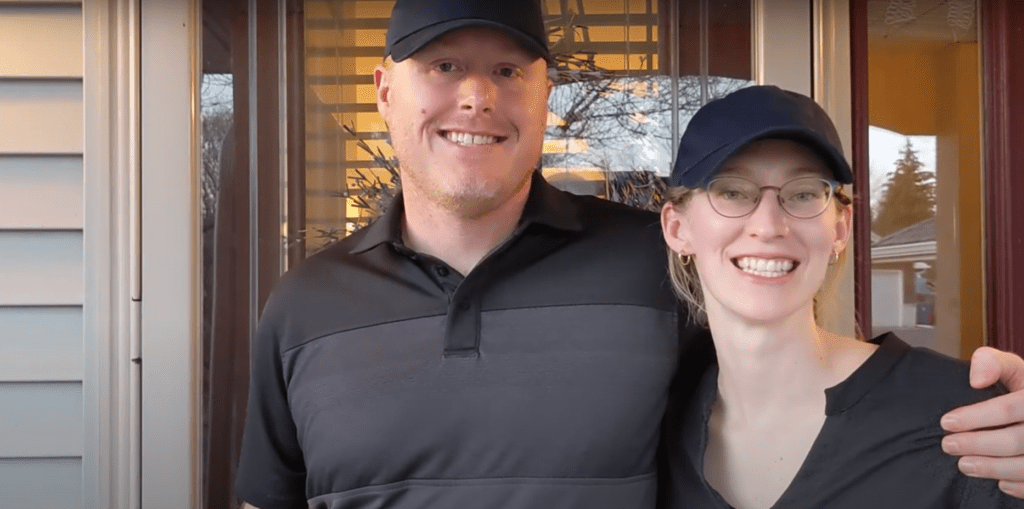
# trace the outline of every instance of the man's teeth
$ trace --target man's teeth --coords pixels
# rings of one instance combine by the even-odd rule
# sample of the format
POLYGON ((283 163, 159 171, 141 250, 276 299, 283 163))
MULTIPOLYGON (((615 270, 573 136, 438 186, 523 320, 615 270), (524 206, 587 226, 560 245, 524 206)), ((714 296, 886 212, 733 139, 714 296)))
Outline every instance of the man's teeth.
POLYGON ((473 145, 493 144, 497 142, 498 138, 494 136, 484 135, 474 135, 467 133, 454 132, 450 131, 445 134, 447 139, 455 143, 468 146, 473 145))
POLYGON ((737 260, 737 264, 744 272, 763 277, 780 277, 790 272, 793 268, 794 262, 790 260, 771 260, 749 257, 744 257, 737 260))

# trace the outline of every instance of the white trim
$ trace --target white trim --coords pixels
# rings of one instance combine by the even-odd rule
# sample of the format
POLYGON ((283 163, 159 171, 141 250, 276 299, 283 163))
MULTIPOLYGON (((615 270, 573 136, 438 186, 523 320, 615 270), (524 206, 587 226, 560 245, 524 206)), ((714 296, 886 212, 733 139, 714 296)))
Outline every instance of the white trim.
POLYGON ((141 0, 141 77, 142 247, 141 351, 142 355, 142 508, 199 507, 200 437, 200 319, 201 315, 198 184, 199 153, 197 132, 199 91, 199 12, 197 0, 141 0))
MULTIPOLYGON (((852 109, 849 4, 848 0, 811 0, 812 28, 812 96, 830 116, 835 124, 848 161, 852 152, 852 109)), ((835 314, 837 319, 834 332, 848 336, 856 335, 854 269, 854 263, 847 263, 838 277, 837 288, 838 309, 835 314)), ((847 247, 848 253, 852 253, 856 241, 852 238, 847 247)))
POLYGON ((785 89, 811 95, 811 83, 812 67, 810 62, 811 54, 811 0, 797 1, 753 0, 753 56, 755 81, 760 84, 776 85, 785 89))
POLYGON ((916 261, 935 260, 937 251, 937 241, 926 241, 916 243, 887 246, 876 246, 871 248, 871 257, 872 263, 883 262, 912 261, 916 261))
POLYGON ((83 427, 84 441, 82 467, 83 486, 82 503, 84 508, 134 509, 139 505, 129 494, 138 492, 138 390, 132 379, 137 370, 131 363, 129 322, 131 297, 129 275, 133 251, 129 242, 132 186, 138 182, 133 176, 138 170, 138 50, 138 9, 133 0, 103 0, 83 4, 84 42, 84 237, 83 241, 84 275, 83 329, 84 333, 83 400, 84 406, 83 427))
POLYGON ((850 25, 848 0, 813 0, 813 38, 814 42, 813 65, 813 96, 833 120, 839 132, 846 156, 850 158, 852 143, 852 114, 850 25))

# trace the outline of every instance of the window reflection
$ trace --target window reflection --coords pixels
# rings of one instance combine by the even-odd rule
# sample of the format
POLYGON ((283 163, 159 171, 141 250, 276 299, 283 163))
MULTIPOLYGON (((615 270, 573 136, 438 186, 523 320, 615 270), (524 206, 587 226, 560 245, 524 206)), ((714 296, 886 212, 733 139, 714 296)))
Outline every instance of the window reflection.
POLYGON ((869 154, 871 168, 872 236, 872 333, 896 329, 909 343, 930 347, 954 356, 966 356, 983 342, 982 214, 981 189, 979 53, 975 2, 971 0, 899 2, 869 0, 869 91, 870 113, 869 154))
MULTIPOLYGON (((543 1, 556 66, 547 134, 541 165, 545 177, 556 186, 574 193, 597 195, 643 207, 657 206, 681 130, 703 101, 751 84, 750 32, 750 1, 705 1, 703 18, 700 1, 640 0, 584 0, 573 2, 543 1), (701 54, 701 27, 712 49, 701 54)), ((392 1, 312 0, 306 2, 307 144, 307 212, 303 239, 310 254, 370 222, 388 203, 399 180, 384 121, 377 115, 371 71, 381 60, 392 1)))

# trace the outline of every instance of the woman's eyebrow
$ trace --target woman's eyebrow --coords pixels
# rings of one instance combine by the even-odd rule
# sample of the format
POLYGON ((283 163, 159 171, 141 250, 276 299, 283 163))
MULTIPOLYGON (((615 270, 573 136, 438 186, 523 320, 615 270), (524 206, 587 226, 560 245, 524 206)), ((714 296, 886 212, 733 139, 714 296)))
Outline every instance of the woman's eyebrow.
POLYGON ((827 168, 823 166, 822 167, 808 166, 802 166, 800 167, 790 168, 787 172, 787 176, 801 176, 810 174, 817 175, 826 174, 830 174, 827 168))

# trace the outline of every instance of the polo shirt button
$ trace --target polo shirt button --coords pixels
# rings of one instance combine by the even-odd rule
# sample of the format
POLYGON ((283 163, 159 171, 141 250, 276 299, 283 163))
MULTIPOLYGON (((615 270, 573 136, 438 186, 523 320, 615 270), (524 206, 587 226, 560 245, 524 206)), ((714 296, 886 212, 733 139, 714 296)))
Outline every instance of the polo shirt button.
POLYGON ((470 305, 468 301, 461 301, 458 306, 459 309, 464 311, 469 309, 470 305))
POLYGON ((435 270, 438 276, 443 277, 445 277, 449 275, 449 271, 446 267, 442 266, 436 266, 435 270))

